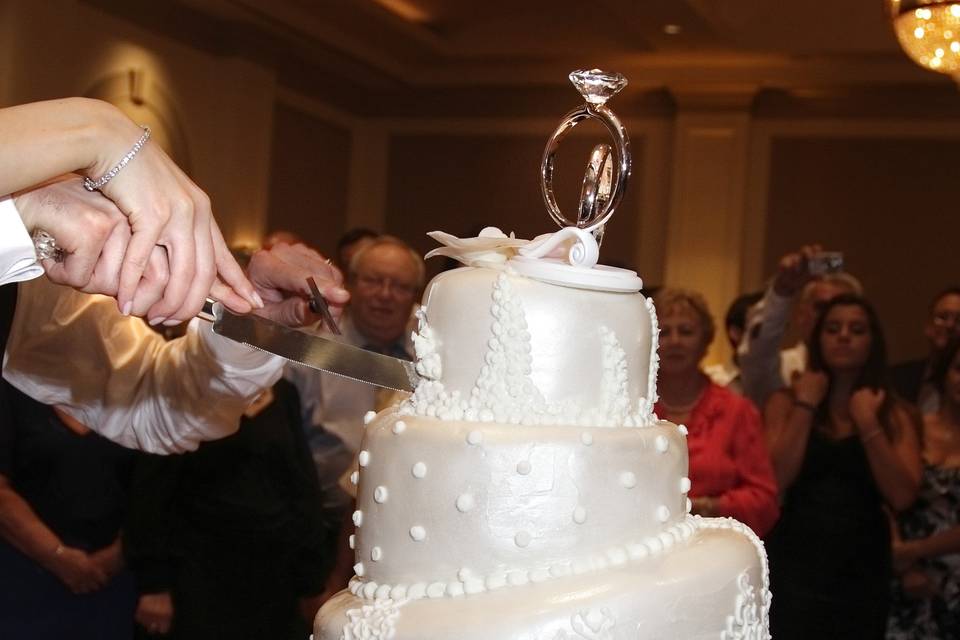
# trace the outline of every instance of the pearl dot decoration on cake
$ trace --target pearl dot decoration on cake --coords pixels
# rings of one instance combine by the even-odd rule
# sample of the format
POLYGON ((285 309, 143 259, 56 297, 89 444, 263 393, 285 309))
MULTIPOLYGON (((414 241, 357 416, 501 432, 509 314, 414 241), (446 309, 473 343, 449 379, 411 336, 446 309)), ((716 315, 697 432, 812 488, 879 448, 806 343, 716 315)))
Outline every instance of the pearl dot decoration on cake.
POLYGON ((402 433, 406 430, 407 426, 404 421, 397 421, 393 426, 392 430, 394 434, 398 435, 402 433))
POLYGON ((381 560, 383 555, 382 550, 379 546, 374 546, 371 551, 371 560, 376 562, 381 560))
POLYGON ((581 441, 585 446, 589 446, 593 444, 594 439, 592 434, 587 432, 583 432, 580 437, 581 441))
POLYGON ((421 479, 425 477, 427 473, 427 468, 424 462, 418 462, 413 465, 411 471, 412 475, 416 478, 421 479))
POLYGON ((411 527, 409 533, 411 537, 414 541, 421 541, 425 539, 426 535, 425 528, 419 525, 414 525, 416 526, 411 527))
POLYGON ((530 533, 526 531, 521 531, 516 534, 514 538, 515 544, 519 547, 523 548, 527 547, 530 543, 532 538, 530 533))
POLYGON ((363 420, 364 425, 368 425, 374 420, 376 416, 376 412, 371 410, 365 413, 363 420))
POLYGON ((388 500, 388 491, 386 487, 381 485, 377 487, 374 492, 374 498, 375 502, 382 504, 388 500))
POLYGON ((691 488, 691 480, 687 477, 682 477, 680 480, 680 491, 685 494, 689 492, 691 488))
POLYGON ((678 426, 678 428, 679 432, 684 436, 688 436, 688 430, 686 426, 682 424, 678 426))
POLYGON ((353 471, 350 476, 350 480, 353 485, 357 485, 359 481, 359 472, 357 471, 353 471))
POLYGON ((692 502, 690 498, 686 498, 685 507, 686 509, 686 513, 691 513, 692 509, 692 502))
POLYGON ((517 472, 521 475, 527 475, 531 473, 532 469, 531 463, 527 460, 523 460, 518 463, 516 468, 517 472))
POLYGON ((354 551, 356 544, 356 538, 354 534, 350 534, 348 542, 349 542, 349 548, 354 551))
POLYGON ((668 522, 670 515, 670 510, 664 505, 662 505, 657 508, 656 515, 657 519, 662 523, 668 522))
POLYGON ((355 526, 359 527, 362 526, 363 518, 363 514, 361 510, 356 510, 353 514, 352 518, 355 526))
POLYGON ((358 577, 362 577, 365 572, 365 568, 363 562, 357 562, 353 568, 355 573, 358 577))
POLYGON ((471 430, 468 434, 466 440, 468 444, 476 446, 482 443, 483 439, 482 431, 477 430, 471 430))
POLYGON ((370 460, 370 452, 366 450, 362 450, 359 454, 358 458, 359 466, 361 467, 365 467, 369 464, 370 460))
POLYGON ((586 521, 587 515, 586 509, 582 506, 577 506, 573 513, 573 518, 574 522, 578 524, 582 524, 586 521))
POLYGON ((467 493, 459 495, 456 501, 456 508, 461 512, 465 513, 473 509, 475 505, 475 501, 472 495, 467 493))
POLYGON ((658 435, 655 439, 655 444, 656 450, 660 453, 665 453, 669 448, 669 442, 666 437, 662 435, 658 435))
POLYGON ((622 486, 628 489, 631 489, 635 487, 637 483, 637 478, 634 472, 628 471, 622 471, 619 477, 620 482, 622 486))

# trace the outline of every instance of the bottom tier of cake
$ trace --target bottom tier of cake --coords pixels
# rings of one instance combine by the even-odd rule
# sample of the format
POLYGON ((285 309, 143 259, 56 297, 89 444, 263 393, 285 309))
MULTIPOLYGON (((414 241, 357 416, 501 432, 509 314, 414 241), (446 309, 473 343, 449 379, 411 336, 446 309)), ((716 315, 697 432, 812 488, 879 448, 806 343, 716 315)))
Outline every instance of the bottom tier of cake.
POLYGON ((314 640, 392 639, 397 640, 629 640, 645 639, 700 640, 768 639, 768 614, 770 602, 766 556, 761 542, 750 529, 732 519, 688 518, 697 531, 685 541, 664 552, 581 575, 572 575, 519 586, 510 585, 481 593, 412 600, 366 599, 345 590, 325 604, 316 619, 314 640))

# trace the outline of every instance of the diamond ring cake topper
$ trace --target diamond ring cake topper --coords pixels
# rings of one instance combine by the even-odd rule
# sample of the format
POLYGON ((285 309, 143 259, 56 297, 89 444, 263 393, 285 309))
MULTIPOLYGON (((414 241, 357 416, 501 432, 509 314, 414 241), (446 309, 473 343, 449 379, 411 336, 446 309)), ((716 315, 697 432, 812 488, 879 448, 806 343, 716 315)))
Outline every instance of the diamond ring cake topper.
POLYGON ((629 139, 625 129, 616 116, 606 105, 607 101, 627 85, 627 79, 619 73, 608 73, 597 69, 573 71, 568 77, 585 99, 585 103, 567 114, 549 139, 544 152, 541 165, 541 185, 544 201, 550 215, 561 228, 572 226, 592 233, 599 244, 602 239, 603 230, 622 198, 631 172, 631 157, 629 139), (587 119, 595 119, 605 126, 612 138, 613 145, 599 144, 593 149, 584 177, 578 216, 575 221, 567 219, 560 210, 553 189, 553 178, 556 153, 562 140, 576 125, 587 119))

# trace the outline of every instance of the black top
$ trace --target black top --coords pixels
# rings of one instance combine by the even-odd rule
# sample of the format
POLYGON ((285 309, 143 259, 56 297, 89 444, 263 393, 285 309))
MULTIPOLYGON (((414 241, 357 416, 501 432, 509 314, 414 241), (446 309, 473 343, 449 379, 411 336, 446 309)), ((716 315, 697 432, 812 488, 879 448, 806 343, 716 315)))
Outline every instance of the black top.
POLYGON ((790 589, 834 599, 855 598, 862 589, 886 591, 890 566, 890 536, 882 499, 873 477, 866 454, 858 436, 835 440, 816 428, 811 431, 803 464, 795 481, 785 495, 781 518, 769 537, 771 572, 788 576, 790 589))
POLYGON ((33 400, 3 380, 0 384, 0 473, 9 480, 13 489, 30 504, 40 519, 63 540, 64 544, 91 551, 110 545, 120 531, 128 496, 128 486, 136 454, 92 432, 81 436, 69 428, 57 417, 52 408, 33 400))
POLYGON ((251 418, 243 417, 238 432, 221 440, 202 443, 196 452, 171 456, 149 456, 137 469, 133 504, 125 535, 125 549, 144 592, 168 590, 174 582, 173 575, 183 556, 197 548, 196 539, 220 540, 239 550, 247 540, 259 549, 282 548, 293 552, 291 578, 299 595, 312 595, 322 590, 322 582, 330 562, 328 535, 323 529, 319 483, 301 425, 298 393, 290 383, 282 380, 273 387, 274 401, 251 418))
POLYGON ((929 359, 918 359, 900 363, 890 368, 890 383, 899 396, 913 404, 918 402, 921 388, 926 380, 925 376, 929 375, 929 359))

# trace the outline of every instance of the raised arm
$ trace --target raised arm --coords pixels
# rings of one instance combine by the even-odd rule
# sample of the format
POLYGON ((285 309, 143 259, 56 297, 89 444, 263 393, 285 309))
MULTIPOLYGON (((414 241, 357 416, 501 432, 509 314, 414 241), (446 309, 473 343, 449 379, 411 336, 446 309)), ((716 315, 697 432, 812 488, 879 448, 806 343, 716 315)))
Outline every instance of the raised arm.
POLYGON ((792 391, 783 390, 776 393, 768 400, 764 413, 766 429, 767 442, 776 479, 781 492, 785 492, 794 482, 803 464, 808 440, 814 421, 816 408, 823 399, 827 388, 827 378, 824 373, 805 371, 794 382, 792 391))

